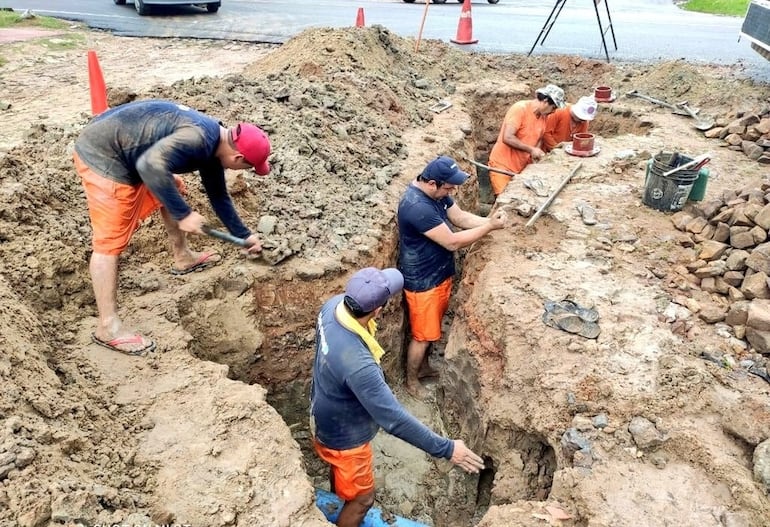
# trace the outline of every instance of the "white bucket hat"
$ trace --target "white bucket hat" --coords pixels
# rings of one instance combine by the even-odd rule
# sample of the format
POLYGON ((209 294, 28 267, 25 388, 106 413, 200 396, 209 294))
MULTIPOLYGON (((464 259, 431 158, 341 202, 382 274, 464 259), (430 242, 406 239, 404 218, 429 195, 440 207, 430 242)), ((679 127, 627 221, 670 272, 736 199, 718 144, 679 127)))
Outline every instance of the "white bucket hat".
POLYGON ((583 121, 590 121, 594 119, 597 113, 598 105, 593 96, 583 96, 571 108, 573 115, 577 118, 583 121))

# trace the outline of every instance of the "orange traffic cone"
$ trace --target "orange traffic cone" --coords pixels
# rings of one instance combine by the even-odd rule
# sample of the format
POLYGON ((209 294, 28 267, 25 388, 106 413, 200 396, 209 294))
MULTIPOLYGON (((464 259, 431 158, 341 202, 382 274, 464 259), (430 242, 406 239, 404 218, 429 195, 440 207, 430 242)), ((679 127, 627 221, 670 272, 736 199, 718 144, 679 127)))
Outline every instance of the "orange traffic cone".
POLYGON ((89 49, 88 54, 88 61, 89 83, 91 103, 91 109, 94 116, 99 114, 108 109, 106 88, 101 69, 95 52, 89 49))
POLYGON ((464 0, 460 16, 456 38, 450 41, 457 44, 474 44, 478 42, 478 39, 472 39, 471 1, 470 0, 464 0))
POLYGON ((364 14, 364 9, 359 7, 357 13, 356 22, 355 27, 365 27, 364 14))

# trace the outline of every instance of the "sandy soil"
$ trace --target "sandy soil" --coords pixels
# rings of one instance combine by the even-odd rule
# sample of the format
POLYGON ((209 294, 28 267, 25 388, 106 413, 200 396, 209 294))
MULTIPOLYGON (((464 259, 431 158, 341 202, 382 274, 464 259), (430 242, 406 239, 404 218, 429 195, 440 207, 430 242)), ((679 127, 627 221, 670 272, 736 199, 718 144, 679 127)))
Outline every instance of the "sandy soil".
MULTIPOLYGON (((768 169, 692 129, 691 121, 622 94, 634 89, 677 103, 684 99, 724 122, 743 112, 759 113, 769 106, 767 86, 755 86, 727 67, 695 67, 679 61, 651 65, 602 63, 575 57, 480 57, 429 40, 416 55, 413 44, 379 28, 309 31, 279 48, 242 43, 118 38, 73 27, 54 35, 25 35, 25 40, 3 45, 0 146, 0 343, 0 426, 0 525, 19 525, 175 522, 196 525, 326 525, 313 503, 313 486, 325 487, 325 468, 310 454, 306 410, 315 313, 322 300, 339 290, 353 268, 393 264, 396 246, 394 211, 399 195, 425 162, 439 153, 484 160, 508 105, 549 81, 564 86, 571 101, 602 83, 615 87, 618 101, 605 105, 593 126, 602 153, 589 159, 533 229, 514 225, 465 250, 443 354, 433 358, 443 374, 427 404, 401 394, 403 315, 392 305, 382 323, 386 374, 409 408, 436 428, 465 439, 488 460, 481 478, 468 477, 384 435, 376 439, 378 507, 433 525, 764 526, 770 513, 767 489, 752 477, 752 451, 770 436, 769 384, 740 370, 721 369, 698 358, 702 350, 729 351, 738 359, 764 360, 735 337, 724 338, 694 315, 678 326, 669 323, 665 311, 674 299, 708 300, 675 279, 674 268, 695 258, 668 216, 640 204, 647 158, 662 149, 714 153, 709 193, 760 185, 768 169), (125 318, 160 342, 159 354, 136 360, 90 345, 95 312, 87 267, 90 231, 83 194, 71 164, 72 143, 90 115, 86 50, 97 50, 112 106, 134 98, 171 97, 230 122, 254 120, 270 132, 274 148, 270 178, 229 173, 231 191, 247 225, 275 222, 263 261, 243 261, 235 249, 214 240, 195 240, 196 246, 218 248, 226 258, 221 266, 180 279, 172 277, 161 221, 151 220, 140 229, 121 263, 120 301, 125 318), (545 326, 540 319, 543 301, 569 295, 599 309, 601 336, 589 341, 545 326), (574 210, 579 199, 597 209, 599 224, 585 227, 574 210), (435 115, 427 107, 444 98, 452 109, 435 115), (628 429, 632 422, 654 437, 645 443, 628 429), (593 420, 603 414, 609 423, 597 428, 593 420)), ((521 175, 541 177, 552 190, 581 161, 559 150, 521 175)), ((542 201, 515 180, 495 206, 535 209, 542 201)), ((477 174, 457 198, 469 209, 489 209, 483 174, 477 174)), ((192 206, 211 215, 194 175, 187 175, 192 206)))

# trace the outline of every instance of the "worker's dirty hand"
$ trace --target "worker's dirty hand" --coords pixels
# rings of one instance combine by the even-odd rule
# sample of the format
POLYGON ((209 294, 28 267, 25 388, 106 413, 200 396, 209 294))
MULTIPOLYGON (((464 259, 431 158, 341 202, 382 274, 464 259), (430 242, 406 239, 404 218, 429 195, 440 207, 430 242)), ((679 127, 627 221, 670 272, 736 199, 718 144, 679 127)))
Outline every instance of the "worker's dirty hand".
POLYGON ((259 254, 262 250, 262 246, 261 242, 259 238, 256 234, 252 234, 244 240, 248 245, 243 251, 244 254, 250 256, 255 256, 259 254))
POLYGON ((454 440, 454 450, 450 461, 464 470, 469 473, 477 473, 484 468, 484 460, 468 448, 462 440, 454 440))
POLYGON ((535 147, 533 147, 530 153, 531 157, 533 161, 538 161, 540 160, 545 156, 545 152, 539 148, 535 147))
POLYGON ((498 210, 489 217, 489 224, 492 230, 495 230, 503 228, 506 226, 508 219, 506 212, 502 210, 498 210))
POLYGON ((178 222, 178 226, 181 231, 189 233, 204 234, 203 227, 207 223, 205 217, 194 211, 178 222))

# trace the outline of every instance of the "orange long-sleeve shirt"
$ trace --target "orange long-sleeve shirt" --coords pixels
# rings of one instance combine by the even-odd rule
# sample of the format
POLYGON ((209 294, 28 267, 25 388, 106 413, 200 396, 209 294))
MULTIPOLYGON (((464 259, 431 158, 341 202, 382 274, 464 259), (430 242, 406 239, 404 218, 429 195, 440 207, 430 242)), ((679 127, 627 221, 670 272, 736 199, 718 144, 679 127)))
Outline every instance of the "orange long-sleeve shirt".
POLYGON ((537 115, 535 111, 540 102, 536 100, 527 100, 517 102, 510 107, 506 114, 496 142, 490 153, 489 165, 516 173, 521 172, 531 161, 531 157, 528 152, 510 147, 503 140, 506 127, 512 128, 517 138, 528 146, 539 146, 545 130, 546 122, 546 117, 537 115))
POLYGON ((569 104, 563 108, 556 110, 547 116, 545 131, 543 137, 542 149, 546 152, 550 151, 561 143, 567 141, 571 141, 575 133, 585 133, 588 129, 588 120, 576 125, 572 120, 570 110, 573 105, 569 104))

